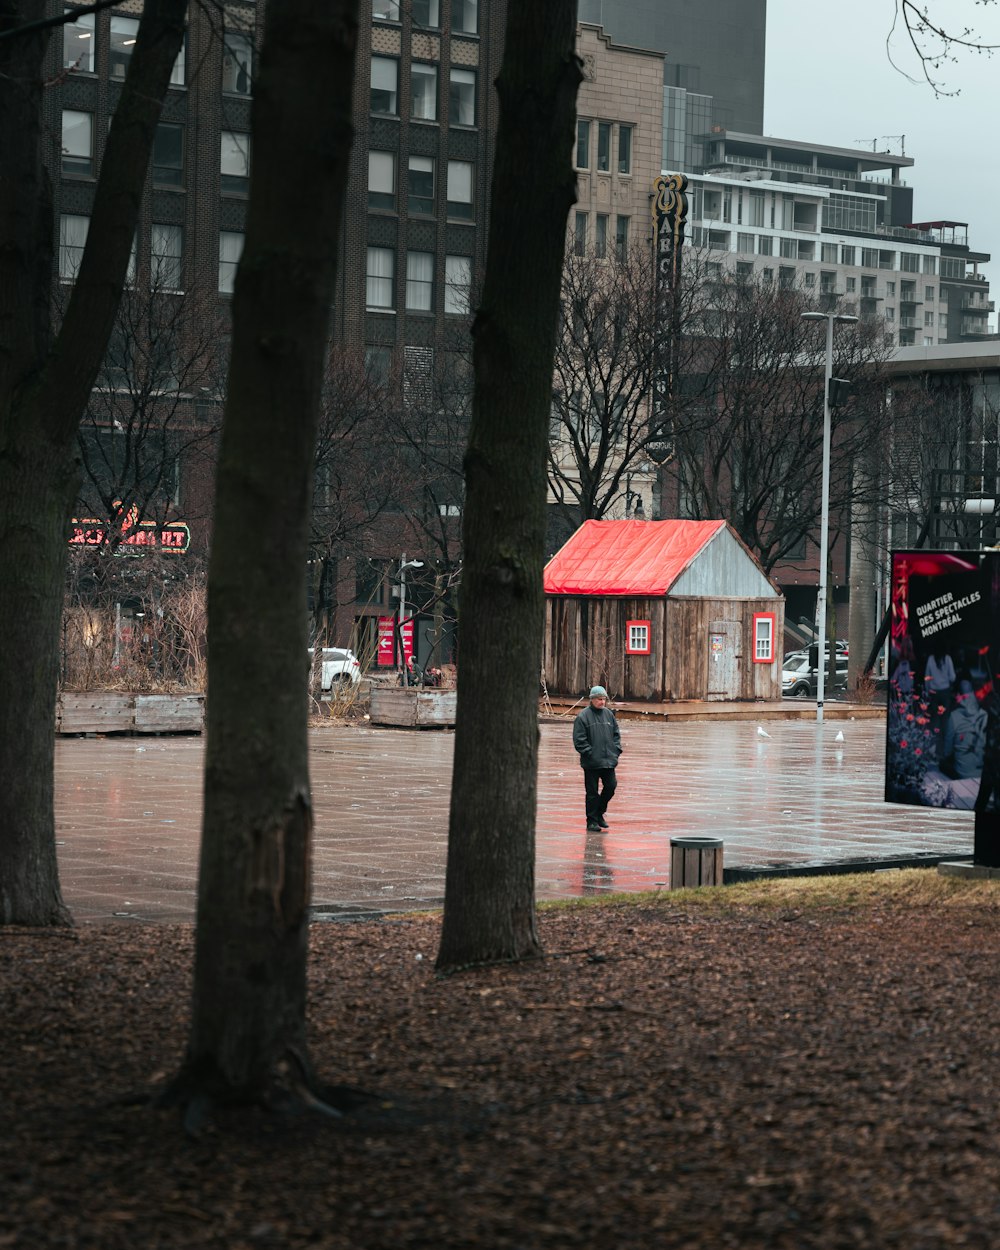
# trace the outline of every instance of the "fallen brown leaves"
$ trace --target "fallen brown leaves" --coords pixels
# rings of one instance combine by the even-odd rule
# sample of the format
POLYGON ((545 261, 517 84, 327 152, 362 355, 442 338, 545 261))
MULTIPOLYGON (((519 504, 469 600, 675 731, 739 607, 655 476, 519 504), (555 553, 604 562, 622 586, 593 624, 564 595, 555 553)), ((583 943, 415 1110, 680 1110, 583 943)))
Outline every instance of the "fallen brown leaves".
POLYGON ((199 1142, 185 1138, 176 1114, 133 1102, 128 1095, 163 1083, 179 1064, 185 1040, 193 934, 187 926, 83 928, 69 941, 21 931, 0 934, 3 1132, 0 1147, 0 1247, 174 1250, 323 1247, 375 1250, 404 1247, 818 1248, 991 1246, 1000 1238, 1000 1158, 995 1087, 1000 1038, 996 967, 1000 914, 986 895, 967 906, 865 902, 857 907, 702 908, 682 903, 544 911, 540 921, 548 959, 438 979, 432 970, 440 923, 436 917, 313 927, 311 944, 310 1035, 314 1064, 326 1080, 360 1087, 374 1095, 341 1122, 230 1112, 199 1142))

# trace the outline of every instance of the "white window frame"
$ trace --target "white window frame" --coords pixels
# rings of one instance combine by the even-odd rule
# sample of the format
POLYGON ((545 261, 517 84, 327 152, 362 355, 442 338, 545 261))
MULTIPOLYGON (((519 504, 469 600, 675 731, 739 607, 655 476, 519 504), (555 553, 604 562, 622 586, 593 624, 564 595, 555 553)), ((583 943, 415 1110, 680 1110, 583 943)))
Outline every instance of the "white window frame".
POLYGON ((96 46, 96 35, 95 14, 79 14, 73 22, 67 22, 64 26, 63 55, 63 67, 79 73, 94 73, 96 46))
POLYGON ((397 58, 373 54, 371 58, 370 73, 370 112, 380 116, 398 116, 399 100, 399 62, 397 58), (376 108, 374 98, 375 91, 386 94, 389 98, 387 108, 376 108))
POLYGON ((62 113, 62 173, 66 175, 92 177, 94 170, 94 117, 92 113, 78 110, 64 109, 62 113))
POLYGON ((221 294, 233 294, 237 268, 241 257, 245 241, 244 232, 220 231, 219 238, 219 270, 218 289, 221 294))
POLYGON ((468 315, 471 307, 471 290, 472 258, 468 256, 446 255, 445 263, 444 313, 451 315, 468 315))
POLYGON ((179 225, 153 222, 151 226, 150 257, 150 270, 151 288, 160 291, 175 293, 183 291, 183 227, 179 225))
POLYGON ((406 279, 405 306, 407 311, 426 312, 434 312, 434 254, 430 252, 416 251, 408 251, 406 259, 406 279))
POLYGON ((368 246, 367 251, 366 276, 366 307, 378 311, 387 311, 395 308, 394 286, 395 282, 395 253, 391 248, 368 246))
POLYGON ((227 29, 224 33, 223 48, 222 92, 247 97, 252 93, 254 48, 252 38, 245 32, 227 29))
POLYGON ((220 187, 222 194, 246 195, 249 190, 251 150, 251 137, 249 133, 222 130, 220 134, 220 187))
POLYGON ((434 157, 411 154, 408 159, 408 213, 433 214, 435 206, 436 186, 436 165, 434 157), (420 195, 415 197, 413 189, 413 177, 414 173, 423 175, 430 174, 431 187, 429 196, 420 195), (423 206, 415 207, 414 202, 415 198, 424 201, 429 200, 429 206, 423 206), (421 167, 426 164, 427 168, 421 167))
POLYGON ((465 221, 474 220, 474 188, 475 168, 473 162, 449 160, 447 176, 447 213, 449 217, 465 221), (468 212, 463 211, 467 205, 468 212))
POLYGON ((476 96, 477 92, 477 75, 475 70, 452 66, 449 73, 449 125, 473 127, 477 124, 476 96))
POLYGON ((368 205, 370 209, 394 210, 396 206, 396 158, 395 153, 370 148, 368 170, 368 205))
POLYGON ((412 61, 411 66, 411 118, 416 120, 437 121, 438 81, 438 65, 431 63, 412 61))
POLYGON ((64 282, 74 282, 79 272, 89 230, 90 216, 63 213, 60 217, 59 255, 59 279, 64 282))

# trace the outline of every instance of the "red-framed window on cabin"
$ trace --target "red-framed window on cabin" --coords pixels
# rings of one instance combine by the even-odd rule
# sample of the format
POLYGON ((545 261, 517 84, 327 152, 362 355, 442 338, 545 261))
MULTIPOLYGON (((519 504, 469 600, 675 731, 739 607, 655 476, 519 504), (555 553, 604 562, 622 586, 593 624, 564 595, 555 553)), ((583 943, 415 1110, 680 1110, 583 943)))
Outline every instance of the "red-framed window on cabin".
POLYGON ((753 663, 772 663, 776 660, 774 647, 776 623, 776 614, 769 612, 753 613, 753 663))
POLYGON ((649 655, 651 648, 651 620, 626 620, 626 654, 649 655))

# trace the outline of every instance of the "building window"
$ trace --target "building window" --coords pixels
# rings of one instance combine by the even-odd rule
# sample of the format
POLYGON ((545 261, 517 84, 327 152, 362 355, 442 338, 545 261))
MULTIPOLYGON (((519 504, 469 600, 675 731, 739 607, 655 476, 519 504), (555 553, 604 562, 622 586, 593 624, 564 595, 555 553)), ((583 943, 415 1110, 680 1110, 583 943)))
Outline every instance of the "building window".
POLYGON ((887 280, 885 286, 885 293, 887 298, 894 298, 896 294, 896 284, 894 280, 887 280))
POLYGON ((937 257, 930 255, 924 255, 922 259, 922 273, 929 275, 937 274, 937 257))
POLYGON ((608 172, 610 168, 611 140, 611 123, 600 121, 598 125, 597 154, 597 171, 608 172))
POLYGON ((92 113, 70 110, 62 110, 62 174, 67 175, 76 175, 89 176, 93 175, 93 117, 92 113))
POLYGON ((413 25, 425 29, 437 29, 439 25, 439 0, 411 0, 411 16, 413 25))
POLYGON ((578 119, 577 130, 576 165, 577 169, 589 169, 589 153, 591 122, 585 119, 578 119))
POLYGON ((926 329, 934 326, 934 317, 935 315, 933 311, 925 311, 924 316, 924 325, 926 329))
POLYGON ((748 261, 737 261, 735 266, 737 278, 746 280, 752 278, 754 270, 753 263, 748 261))
POLYGON ((823 243, 821 246, 821 259, 823 263, 828 263, 837 264, 837 244, 823 243))
POLYGON ((61 280, 70 282, 75 281, 81 264, 89 227, 89 216, 62 214, 60 218, 59 275, 61 280))
POLYGON ((220 141, 220 163, 221 189, 223 193, 244 195, 248 193, 250 177, 250 134, 222 131, 220 141))
POLYGON ((651 644, 651 620, 626 620, 626 654, 650 654, 651 644))
POLYGON ((473 194, 473 173, 474 167, 471 162, 449 160, 448 165, 447 192, 447 217, 463 220, 472 220, 474 207, 473 194))
POLYGON ((616 219, 616 248, 619 253, 623 255, 627 252, 629 241, 629 231, 630 217, 619 215, 616 219))
POLYGON ((932 302, 936 300, 937 296, 935 287, 931 285, 925 285, 925 301, 932 302))
POLYGON ((395 157, 393 153, 370 150, 368 157, 368 208, 394 209, 396 205, 395 192, 395 157))
POLYGON ((392 309, 394 305, 394 251, 388 248, 370 246, 367 251, 366 294, 366 304, 369 309, 392 309))
POLYGON ((411 156, 408 163, 409 177, 409 186, 408 207, 410 213, 429 214, 434 213, 434 175, 435 163, 432 157, 411 156))
POLYGON ((900 254, 900 269, 906 272, 919 272, 920 262, 920 254, 908 253, 904 252, 900 254))
POLYGON ((399 0, 372 0, 372 16, 374 20, 399 21, 399 0))
POLYGON ((753 613, 754 644, 753 663, 773 663, 775 659, 774 645, 776 617, 776 613, 753 613))
POLYGON ((938 327, 939 335, 942 339, 946 338, 948 330, 948 317, 947 313, 941 312, 938 315, 938 327))
POLYGON ((816 276, 814 272, 806 272, 804 276, 804 283, 805 287, 810 288, 814 287, 815 285, 816 276))
POLYGON ((754 253, 755 237, 753 234, 738 232, 737 237, 737 251, 741 253, 754 253))
POLYGON ((152 169, 152 180, 154 185, 174 188, 181 187, 183 183, 184 145, 183 126, 178 123, 157 123, 154 139, 151 163, 152 169))
POLYGON ((113 79, 124 79, 137 36, 139 24, 138 19, 113 16, 110 21, 110 74, 113 79))
POLYGON ((395 59, 373 55, 371 59, 370 96, 370 111, 375 114, 391 115, 395 116, 398 112, 398 63, 395 59))
POLYGON ((462 256, 446 256, 445 269, 444 313, 449 314, 466 314, 470 311, 471 297, 471 280, 472 262, 470 257, 462 256))
POLYGON ((251 94, 253 63, 253 45, 249 36, 226 30, 224 37, 222 76, 222 90, 228 94, 247 95, 251 94))
POLYGON ((221 231, 219 238, 219 271, 218 288, 220 293, 232 294, 234 286, 237 269, 244 245, 244 234, 240 232, 221 231))
POLYGON ((93 73, 95 60, 95 14, 78 15, 72 22, 67 22, 64 26, 64 48, 63 63, 64 67, 77 72, 93 73))
POLYGON ((586 252, 588 216, 586 212, 578 211, 575 214, 574 243, 574 255, 579 256, 583 256, 586 252))
POLYGON ((437 65, 414 62, 411 66, 411 117, 415 119, 433 121, 437 119, 437 65))
POLYGON ((407 255, 406 296, 406 310, 433 312, 434 258, 433 253, 409 251, 407 255))
POLYGON ((186 34, 182 41, 181 46, 174 63, 169 81, 171 85, 183 86, 185 83, 186 61, 186 34))
POLYGON ((781 266, 778 271, 779 289, 791 289, 795 287, 796 271, 794 268, 781 266))
POLYGON ((757 251, 759 255, 769 256, 773 255, 773 236, 767 235, 759 235, 757 238, 757 251))
POLYGON ((597 214, 595 220, 595 255, 599 258, 605 258, 607 254, 607 242, 609 217, 605 214, 597 214))
POLYGON ((478 0, 452 0, 452 31, 468 34, 478 34, 478 0))
POLYGON ((183 228, 178 225, 152 223, 151 231, 151 286, 153 290, 177 292, 183 289, 182 274, 183 239, 183 228))
POLYGON ((842 245, 840 250, 841 254, 840 264, 847 266, 855 266, 856 247, 851 246, 842 245))
POLYGON ((475 98, 476 94, 476 71, 452 68, 449 77, 449 123, 453 125, 474 126, 476 122, 475 98))
POLYGON ((856 290, 856 277, 847 277, 845 281, 846 289, 846 293, 854 293, 856 290))
POLYGON ((618 160, 618 173, 624 175, 631 175, 632 139, 633 126, 629 125, 619 125, 618 160))
POLYGON ((887 306, 884 311, 885 320, 892 323, 895 319, 895 307, 887 306))

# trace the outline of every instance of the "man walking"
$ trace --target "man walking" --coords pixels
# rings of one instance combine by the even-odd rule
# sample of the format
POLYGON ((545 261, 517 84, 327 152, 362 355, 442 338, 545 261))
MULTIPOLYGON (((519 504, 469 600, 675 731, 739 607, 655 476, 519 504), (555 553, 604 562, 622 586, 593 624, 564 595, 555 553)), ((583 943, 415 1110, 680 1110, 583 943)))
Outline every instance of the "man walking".
POLYGON ((609 827, 603 815, 616 790, 616 766, 622 750, 618 722, 612 711, 606 707, 608 693, 603 686, 595 685, 590 690, 590 703, 575 719, 573 730, 573 742, 584 771, 587 832, 598 832, 609 827))

